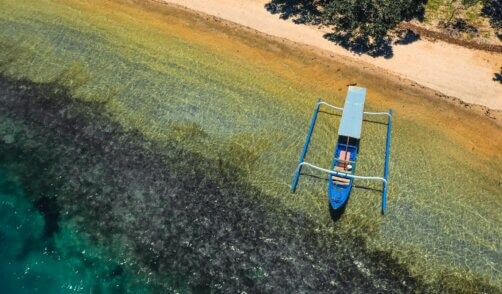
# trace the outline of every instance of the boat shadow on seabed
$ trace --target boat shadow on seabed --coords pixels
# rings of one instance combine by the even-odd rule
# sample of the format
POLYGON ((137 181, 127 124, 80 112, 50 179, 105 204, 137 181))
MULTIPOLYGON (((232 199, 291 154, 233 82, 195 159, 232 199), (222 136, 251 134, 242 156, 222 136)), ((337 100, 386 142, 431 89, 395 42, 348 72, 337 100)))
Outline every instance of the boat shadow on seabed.
MULTIPOLYGON (((335 224, 343 215, 348 204, 350 200, 350 193, 349 195, 346 202, 341 206, 337 209, 333 209, 328 199, 328 207, 331 219, 332 219, 335 224)), ((352 189, 360 189, 367 190, 379 193, 380 194, 382 193, 382 189, 377 189, 359 185, 353 185, 352 189)))
MULTIPOLYGON (((334 223, 335 223, 341 219, 350 200, 350 193, 349 196, 344 204, 337 209, 333 209, 328 199, 328 204, 328 208, 330 216, 333 222, 334 223)), ((382 193, 382 189, 377 189, 373 188, 363 185, 353 185, 352 189, 361 189, 371 191, 380 194, 382 193)), ((301 174, 302 176, 327 182, 330 180, 327 178, 323 177, 306 172, 301 174)))

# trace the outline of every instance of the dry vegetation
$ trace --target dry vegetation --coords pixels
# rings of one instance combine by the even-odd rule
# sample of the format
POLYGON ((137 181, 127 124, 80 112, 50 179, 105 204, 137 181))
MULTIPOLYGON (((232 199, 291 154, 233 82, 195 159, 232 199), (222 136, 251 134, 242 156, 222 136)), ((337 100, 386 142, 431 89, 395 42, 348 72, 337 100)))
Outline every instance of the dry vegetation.
MULTIPOLYGON (((425 9, 425 21, 421 23, 414 22, 430 29, 443 32, 449 35, 463 40, 474 41, 482 43, 487 43, 501 45, 500 39, 501 29, 492 19, 498 18, 498 22, 500 22, 501 15, 491 17, 487 15, 485 7, 493 2, 495 3, 498 1, 473 1, 451 0, 428 0, 425 9)), ((502 4, 496 4, 499 6, 502 4)))

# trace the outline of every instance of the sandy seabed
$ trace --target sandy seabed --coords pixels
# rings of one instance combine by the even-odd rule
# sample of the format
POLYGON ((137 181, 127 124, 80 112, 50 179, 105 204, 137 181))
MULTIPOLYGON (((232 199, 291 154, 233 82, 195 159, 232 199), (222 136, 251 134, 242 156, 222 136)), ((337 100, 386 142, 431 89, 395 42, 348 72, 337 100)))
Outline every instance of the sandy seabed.
POLYGON ((264 6, 269 0, 215 0, 211 1, 197 0, 155 0, 153 1, 175 4, 238 24, 278 38, 283 38, 300 44, 309 45, 330 55, 337 60, 344 59, 361 62, 360 67, 366 67, 372 65, 377 67, 379 72, 385 71, 402 78, 408 79, 445 95, 455 97, 467 103, 482 105, 494 110, 502 110, 502 84, 494 79, 495 73, 500 73, 502 66, 502 54, 469 49, 439 41, 432 42, 427 40, 422 40, 406 45, 393 45, 393 58, 387 59, 383 57, 375 58, 365 55, 354 54, 322 37, 328 30, 310 26, 294 24, 291 20, 283 20, 267 11, 264 6))

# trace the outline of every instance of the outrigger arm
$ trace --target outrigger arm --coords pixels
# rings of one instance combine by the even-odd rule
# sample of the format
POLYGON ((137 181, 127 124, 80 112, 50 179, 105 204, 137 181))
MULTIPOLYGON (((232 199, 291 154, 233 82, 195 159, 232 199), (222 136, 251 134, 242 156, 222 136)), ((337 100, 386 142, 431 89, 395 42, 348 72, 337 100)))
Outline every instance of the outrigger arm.
POLYGON ((320 171, 328 173, 335 176, 344 176, 348 178, 366 180, 373 180, 382 181, 384 185, 382 195, 382 214, 384 214, 386 209, 386 199, 388 183, 388 169, 390 153, 391 130, 392 120, 392 109, 389 109, 389 112, 363 112, 363 114, 370 115, 384 115, 388 116, 386 147, 386 151, 384 173, 384 177, 357 176, 338 172, 322 168, 304 161, 315 125, 320 106, 324 105, 333 109, 343 111, 343 108, 331 105, 323 101, 319 97, 307 136, 305 144, 300 158, 300 162, 296 170, 296 174, 291 188, 294 193, 295 191, 301 174, 301 170, 304 165, 320 171))
POLYGON ((380 177, 366 176, 358 176, 350 174, 339 172, 332 170, 325 169, 312 164, 307 162, 302 162, 303 163, 300 163, 298 169, 302 166, 307 166, 314 169, 327 173, 328 173, 334 176, 344 176, 348 178, 366 180, 373 180, 382 181, 385 186, 388 184, 388 180, 384 178, 380 177))

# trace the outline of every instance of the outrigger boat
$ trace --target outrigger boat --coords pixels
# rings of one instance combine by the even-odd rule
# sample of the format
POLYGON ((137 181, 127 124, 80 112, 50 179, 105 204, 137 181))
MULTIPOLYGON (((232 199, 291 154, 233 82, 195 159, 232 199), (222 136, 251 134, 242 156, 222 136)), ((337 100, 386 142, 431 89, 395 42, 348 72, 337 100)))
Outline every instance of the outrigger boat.
POLYGON ((349 86, 347 95, 344 107, 342 108, 331 105, 319 99, 317 103, 304 147, 300 159, 292 186, 293 193, 295 192, 301 173, 302 167, 306 166, 329 174, 328 185, 329 202, 332 208, 336 210, 343 207, 349 197, 354 179, 367 180, 374 180, 383 182, 382 201, 382 213, 385 213, 386 207, 386 199, 388 184, 388 170, 390 151, 390 142, 392 119, 392 108, 387 112, 364 112, 364 107, 366 92, 365 88, 349 86), (384 177, 362 176, 354 175, 358 155, 363 115, 383 115, 388 117, 385 162, 384 173, 384 177), (343 111, 338 133, 338 138, 333 157, 332 164, 330 169, 325 169, 304 161, 320 107, 322 105, 337 110, 343 111))

